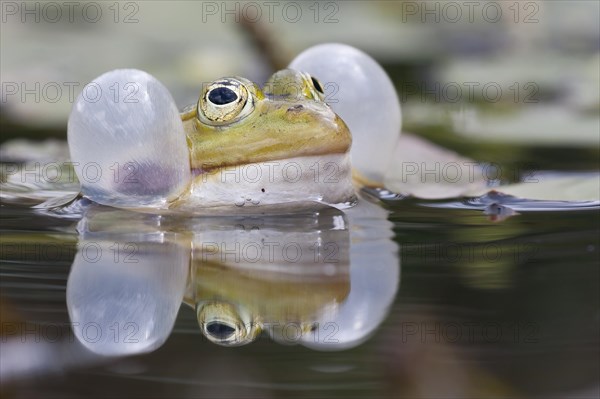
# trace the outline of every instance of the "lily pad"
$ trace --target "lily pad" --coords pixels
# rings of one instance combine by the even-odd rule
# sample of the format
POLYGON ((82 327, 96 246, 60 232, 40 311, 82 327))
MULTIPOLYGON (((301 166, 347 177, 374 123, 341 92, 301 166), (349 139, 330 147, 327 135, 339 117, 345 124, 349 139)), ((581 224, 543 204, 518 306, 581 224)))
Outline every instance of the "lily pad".
MULTIPOLYGON (((529 178, 527 182, 524 182, 502 186, 494 188, 495 191, 516 197, 534 200, 559 201, 600 201, 600 173, 579 173, 571 175, 559 175, 551 174, 536 176, 529 178)), ((483 195, 490 191, 489 189, 478 191, 477 195, 483 195)))
POLYGON ((384 186, 393 192, 422 199, 444 199, 462 197, 478 197, 493 191, 519 198, 534 200, 559 201, 600 201, 600 173, 537 173, 528 175, 524 182, 497 186, 498 182, 490 178, 489 164, 475 161, 443 148, 413 135, 404 133, 399 139, 395 149, 392 167, 387 171, 384 181, 384 186))
POLYGON ((392 165, 387 172, 384 178, 384 186, 397 193, 425 199, 435 199, 454 198, 468 195, 487 188, 487 182, 482 164, 436 145, 414 135, 403 133, 397 142, 393 157, 392 165))

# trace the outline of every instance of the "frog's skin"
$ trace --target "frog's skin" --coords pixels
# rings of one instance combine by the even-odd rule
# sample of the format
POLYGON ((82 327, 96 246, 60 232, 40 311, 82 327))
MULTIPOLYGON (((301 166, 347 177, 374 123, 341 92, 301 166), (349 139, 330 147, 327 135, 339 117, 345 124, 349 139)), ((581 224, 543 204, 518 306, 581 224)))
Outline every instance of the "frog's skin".
POLYGON ((351 205, 355 200, 350 161, 351 134, 347 126, 324 101, 322 88, 319 82, 307 74, 288 69, 273 74, 262 90, 254 83, 240 77, 223 78, 204 86, 198 104, 185 108, 181 115, 187 139, 194 178, 188 190, 172 204, 170 208, 183 209, 241 206, 250 207, 260 205, 293 204, 315 202, 328 204, 351 205))

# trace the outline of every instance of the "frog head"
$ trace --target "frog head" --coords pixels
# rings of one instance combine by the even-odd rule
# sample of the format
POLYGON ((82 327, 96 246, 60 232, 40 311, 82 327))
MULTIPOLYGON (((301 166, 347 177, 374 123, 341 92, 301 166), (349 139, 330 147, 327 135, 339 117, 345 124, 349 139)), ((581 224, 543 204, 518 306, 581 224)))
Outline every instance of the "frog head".
POLYGON ((205 85, 196 104, 184 110, 181 116, 188 141, 193 179, 189 192, 178 202, 178 206, 251 206, 313 201, 331 204, 352 203, 354 196, 349 155, 352 139, 349 129, 340 117, 325 103, 323 89, 318 80, 308 74, 288 69, 273 74, 262 89, 255 83, 240 77, 225 77, 205 85))

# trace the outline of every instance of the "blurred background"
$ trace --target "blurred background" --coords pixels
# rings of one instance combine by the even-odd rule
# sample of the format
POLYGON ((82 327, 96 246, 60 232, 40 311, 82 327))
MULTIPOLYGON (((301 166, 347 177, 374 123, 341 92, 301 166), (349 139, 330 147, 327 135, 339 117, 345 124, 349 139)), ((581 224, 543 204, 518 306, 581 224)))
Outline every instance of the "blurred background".
POLYGON ((595 1, 479 1, 474 3, 449 1, 257 2, 176 2, 151 1, 110 3, 100 2, 2 2, 1 73, 2 77, 1 110, 2 141, 17 137, 40 139, 46 137, 65 138, 66 121, 73 102, 85 84, 106 71, 117 68, 138 68, 153 74, 168 87, 180 107, 196 102, 202 83, 226 75, 241 75, 262 84, 273 71, 284 67, 302 50, 317 43, 340 42, 356 46, 376 58, 385 68, 396 85, 403 107, 404 128, 478 159, 510 166, 519 159, 534 158, 538 169, 596 169, 598 165, 600 83, 599 4, 595 1))
MULTIPOLYGON (((524 171, 588 172, 600 169, 600 3, 596 1, 222 1, 24 2, 1 1, 0 50, 0 141, 16 140, 0 154, 3 161, 29 159, 34 151, 51 159, 67 156, 57 140, 66 140, 66 123, 73 102, 86 83, 114 68, 139 68, 157 77, 171 92, 180 108, 196 101, 203 83, 227 75, 240 75, 261 83, 310 45, 337 41, 358 47, 380 62, 393 80, 402 103, 403 129, 474 159, 501 165, 506 180, 518 180, 524 171), (40 141, 39 147, 24 144, 23 139, 40 141)), ((409 201, 391 207, 395 241, 401 246, 402 284, 388 317, 371 341, 351 350, 333 353, 314 352, 299 346, 281 346, 265 338, 249 346, 232 350, 201 341, 194 313, 190 309, 179 314, 172 337, 153 354, 111 361, 76 370, 86 359, 63 358, 50 373, 1 386, 2 393, 13 397, 116 396, 195 397, 442 397, 598 397, 599 387, 598 212, 529 212, 496 225, 478 210, 423 208, 409 201), (422 251, 456 242, 475 251, 490 242, 510 254, 497 263, 477 256, 459 262, 422 251), (406 328, 433 328, 455 322, 475 323, 474 341, 465 336, 459 343, 408 336, 406 328), (486 339, 481 330, 499 323, 509 332, 500 339, 486 339)), ((2 321, 24 320, 38 326, 50 322, 68 323, 64 293, 77 239, 71 222, 47 217, 34 219, 25 211, 14 211, 3 222, 3 228, 14 233, 13 238, 43 246, 58 242, 72 249, 59 260, 44 264, 35 254, 18 257, 2 252, 2 321)))

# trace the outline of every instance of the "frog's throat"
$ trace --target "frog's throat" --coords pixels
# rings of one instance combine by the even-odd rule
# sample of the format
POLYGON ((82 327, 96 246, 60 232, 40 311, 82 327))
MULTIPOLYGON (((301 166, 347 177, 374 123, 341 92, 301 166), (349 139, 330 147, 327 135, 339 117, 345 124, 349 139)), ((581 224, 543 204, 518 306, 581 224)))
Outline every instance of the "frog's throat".
POLYGON ((352 173, 349 153, 307 156, 217 168, 205 173, 199 174, 194 177, 189 190, 172 205, 176 208, 193 210, 199 207, 230 208, 249 208, 294 203, 319 203, 343 207, 351 206, 355 203, 356 197, 352 179, 352 173))

